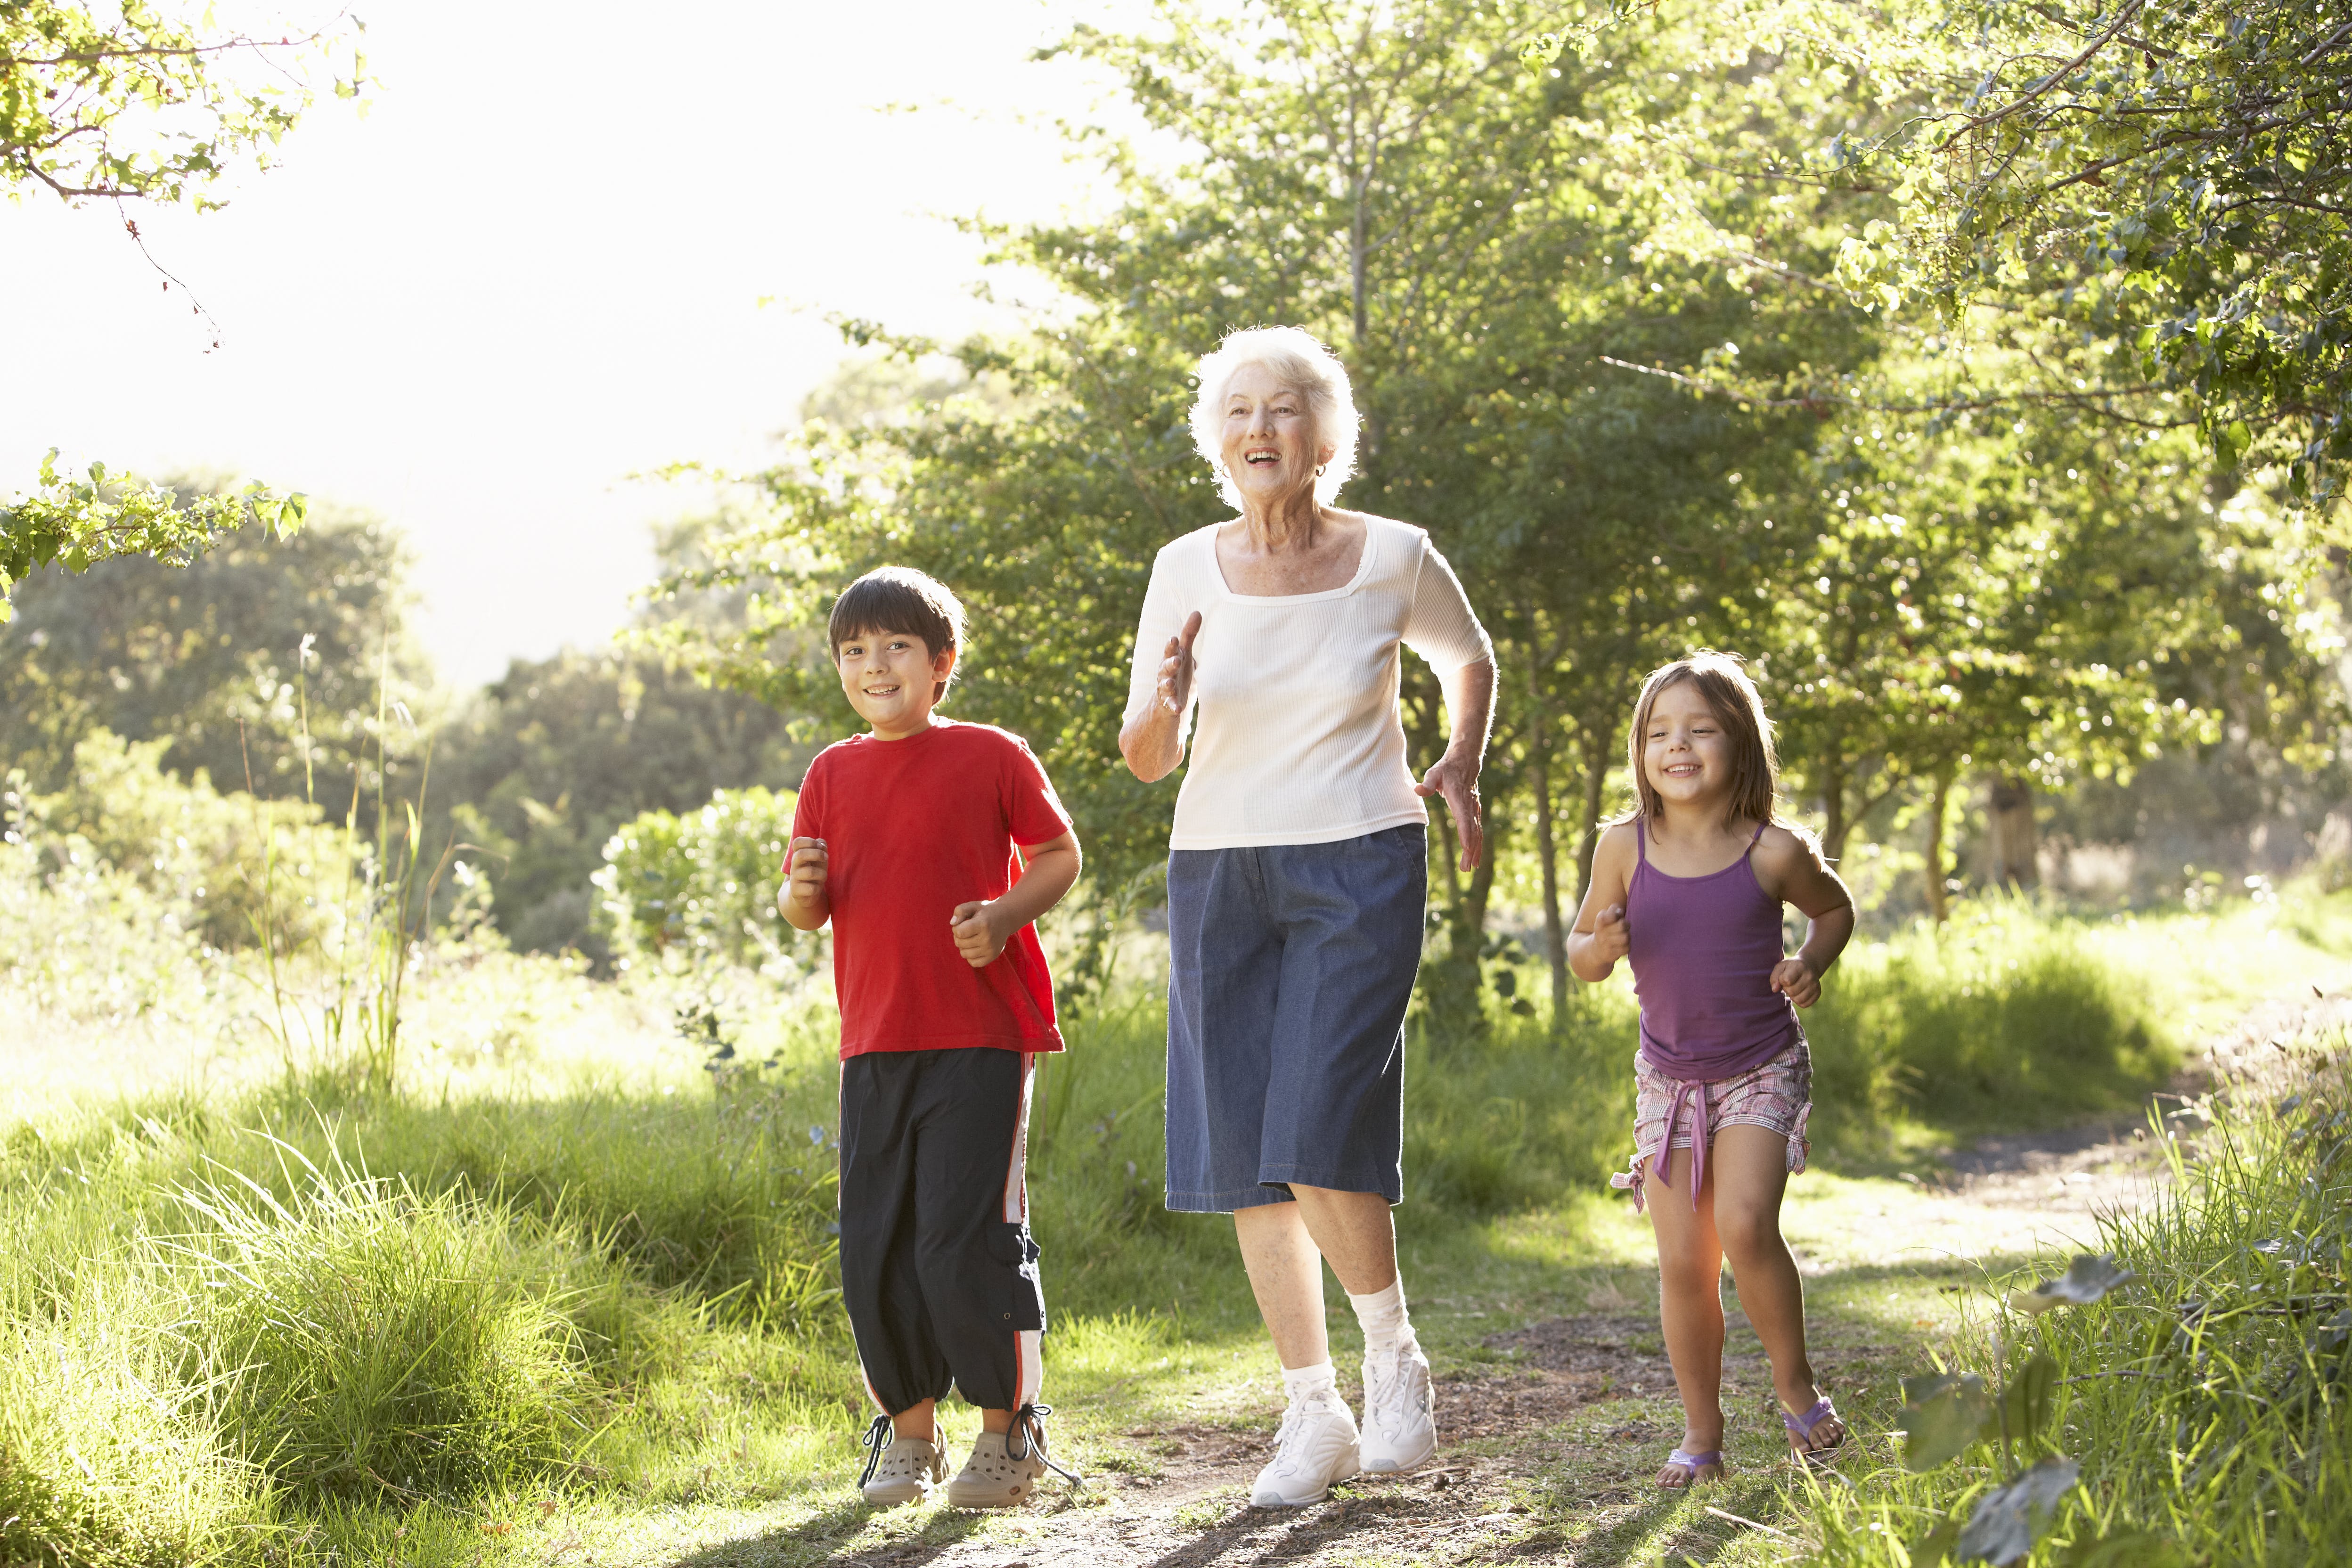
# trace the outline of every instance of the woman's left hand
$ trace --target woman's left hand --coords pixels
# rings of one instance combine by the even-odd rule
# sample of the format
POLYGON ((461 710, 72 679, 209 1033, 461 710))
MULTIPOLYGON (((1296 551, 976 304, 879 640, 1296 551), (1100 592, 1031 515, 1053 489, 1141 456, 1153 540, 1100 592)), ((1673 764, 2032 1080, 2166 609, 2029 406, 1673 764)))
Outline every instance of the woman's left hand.
POLYGON ((1420 797, 1443 796, 1454 824, 1461 845, 1460 868, 1465 871, 1474 869, 1482 859, 1484 844, 1482 806, 1477 780, 1479 769, 1477 762, 1448 753, 1428 771, 1423 780, 1412 787, 1420 797))

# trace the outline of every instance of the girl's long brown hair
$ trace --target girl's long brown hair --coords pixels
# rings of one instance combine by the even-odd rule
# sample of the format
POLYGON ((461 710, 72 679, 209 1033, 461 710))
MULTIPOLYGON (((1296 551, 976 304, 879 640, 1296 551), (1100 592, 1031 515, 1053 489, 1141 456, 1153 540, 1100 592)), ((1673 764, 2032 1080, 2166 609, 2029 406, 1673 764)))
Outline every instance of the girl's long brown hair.
POLYGON ((1704 701, 1732 741, 1732 782, 1726 823, 1744 817, 1761 823, 1771 822, 1778 791, 1778 768, 1772 725, 1765 712, 1760 695, 1738 656, 1704 648, 1657 668, 1643 681, 1629 740, 1629 759, 1643 816, 1655 820, 1662 813, 1664 804, 1645 774, 1644 757, 1647 732, 1655 701, 1664 689, 1686 680, 1696 684, 1704 701))

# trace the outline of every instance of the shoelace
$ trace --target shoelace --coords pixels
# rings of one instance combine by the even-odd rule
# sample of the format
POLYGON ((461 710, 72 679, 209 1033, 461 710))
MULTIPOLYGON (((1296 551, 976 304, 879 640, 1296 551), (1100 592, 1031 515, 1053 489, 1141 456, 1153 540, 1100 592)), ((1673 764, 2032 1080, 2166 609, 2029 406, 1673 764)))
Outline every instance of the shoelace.
POLYGON ((1388 1363, 1384 1370, 1376 1370, 1370 1381, 1372 1385, 1367 1403, 1367 1415, 1385 1428, 1402 1428, 1412 1412, 1407 1394, 1411 1383, 1410 1360, 1401 1343, 1382 1355, 1382 1361, 1388 1363))
POLYGON ((1081 1477, 1056 1463, 1049 1455, 1043 1418, 1053 1414, 1053 1406, 1030 1403, 1017 1409, 1006 1436, 1006 1452, 1009 1458, 1020 1459, 1034 1452, 1041 1463, 1060 1476, 1074 1488, 1083 1488, 1085 1482, 1081 1477), (1016 1449, 1016 1438, 1021 1446, 1016 1449))
POLYGON ((1306 1458, 1305 1430, 1307 1412, 1314 1401, 1303 1400, 1287 1405, 1276 1436, 1276 1455, 1272 1464, 1278 1473, 1293 1473, 1299 1469, 1306 1458))
POLYGON ((858 1484, 862 1487, 872 1480, 886 1452, 893 1439, 893 1420, 888 1415, 877 1415, 869 1426, 861 1445, 867 1450, 867 1458, 858 1484))

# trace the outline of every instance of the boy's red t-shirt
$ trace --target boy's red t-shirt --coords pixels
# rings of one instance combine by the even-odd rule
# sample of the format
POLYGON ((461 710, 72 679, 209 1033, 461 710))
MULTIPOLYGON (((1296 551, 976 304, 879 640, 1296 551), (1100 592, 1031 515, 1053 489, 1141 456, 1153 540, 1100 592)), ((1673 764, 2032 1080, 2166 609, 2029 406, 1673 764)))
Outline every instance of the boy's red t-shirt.
POLYGON ((1072 823, 1036 758, 1020 738, 992 726, 936 720, 930 730, 894 742, 862 734, 830 746, 811 763, 798 798, 792 834, 826 840, 835 983, 842 1019, 841 1055, 991 1046, 1024 1052, 1060 1051, 1052 984, 1034 925, 1022 927, 993 963, 975 971, 954 946, 950 916, 960 903, 1000 898, 1015 879, 1014 845, 1044 845, 1071 830, 1072 823))

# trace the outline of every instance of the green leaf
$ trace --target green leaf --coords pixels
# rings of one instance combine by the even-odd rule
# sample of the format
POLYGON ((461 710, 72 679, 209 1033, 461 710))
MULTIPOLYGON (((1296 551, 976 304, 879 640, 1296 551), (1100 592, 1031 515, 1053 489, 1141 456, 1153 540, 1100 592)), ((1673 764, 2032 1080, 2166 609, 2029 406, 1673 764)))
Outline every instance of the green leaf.
POLYGON ((2058 1559, 2059 1568, 2179 1568, 2186 1562, 2176 1542, 2139 1531, 2126 1531, 2114 1535, 2095 1534, 2075 1541, 2058 1559))
POLYGON ((1958 1548, 1961 1521, 1957 1515, 1944 1518, 1909 1549, 1911 1568, 1934 1568, 1951 1560, 1958 1548))
POLYGON ((1987 1433, 1993 1415, 1992 1399, 1981 1377, 1972 1373, 1911 1378, 1904 1380, 1905 1406, 1899 1415, 1905 1437, 1904 1463, 1913 1472, 1923 1472, 1951 1459, 1987 1433))
POLYGON ((2010 1434, 2018 1439, 2031 1439, 2046 1426, 2052 1395, 2056 1381, 2056 1366, 2047 1356, 2036 1354, 2011 1379, 2004 1393, 2004 1414, 2010 1434))
POLYGON ((2034 1317, 2063 1304, 2092 1304, 2136 1276, 2116 1264, 2112 1255, 2078 1255, 2064 1275, 2040 1282, 2032 1291, 2011 1291, 2007 1303, 2015 1310, 2034 1317))
POLYGON ((2029 1554, 2060 1500, 2078 1483, 2080 1466, 2073 1459, 2058 1457, 2042 1460, 2016 1479, 1979 1499, 1958 1539, 1958 1554, 1961 1562, 1987 1561, 2003 1566, 2029 1554))

